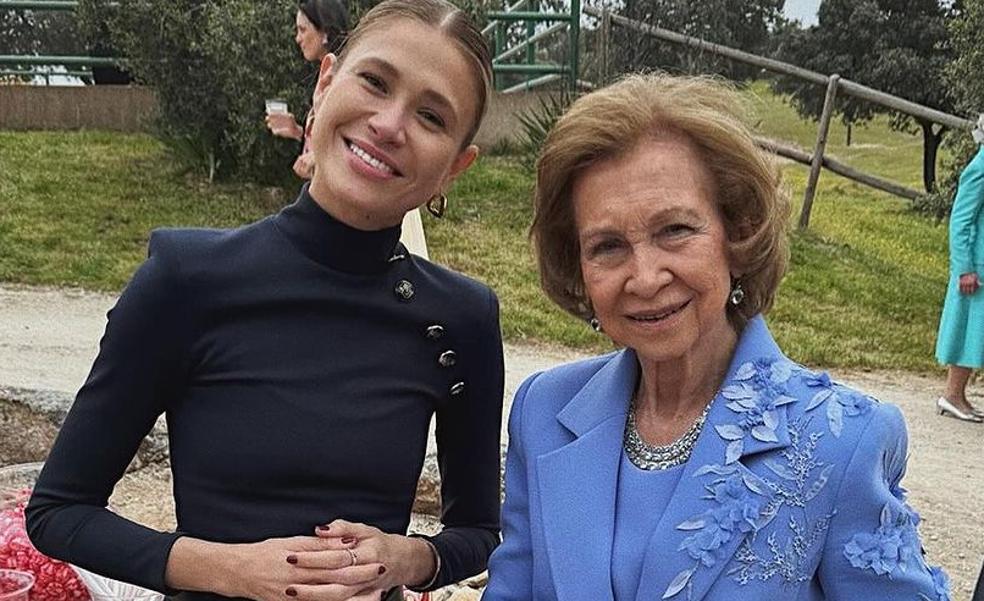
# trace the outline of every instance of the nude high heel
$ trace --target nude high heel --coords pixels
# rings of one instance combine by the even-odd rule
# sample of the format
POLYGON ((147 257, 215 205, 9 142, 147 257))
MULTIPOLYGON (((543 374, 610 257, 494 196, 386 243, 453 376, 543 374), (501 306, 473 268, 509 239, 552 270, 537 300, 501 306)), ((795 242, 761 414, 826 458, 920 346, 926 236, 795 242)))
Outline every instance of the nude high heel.
POLYGON ((977 423, 984 422, 984 418, 973 413, 964 412, 955 406, 947 399, 941 396, 936 401, 937 410, 940 415, 949 415, 959 420, 977 423))

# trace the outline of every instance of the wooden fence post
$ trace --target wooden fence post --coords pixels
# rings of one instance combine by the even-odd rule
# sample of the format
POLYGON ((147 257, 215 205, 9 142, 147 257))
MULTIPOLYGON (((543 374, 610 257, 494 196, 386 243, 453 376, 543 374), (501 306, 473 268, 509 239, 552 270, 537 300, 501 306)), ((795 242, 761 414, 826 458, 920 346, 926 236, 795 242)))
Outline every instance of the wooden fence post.
POLYGON ((611 12, 607 7, 602 10, 600 29, 601 51, 601 68, 602 84, 607 84, 610 77, 610 56, 612 27, 611 12))
POLYGON ((814 198, 818 181, 823 164, 823 159, 838 86, 840 78, 839 74, 832 74, 829 79, 825 99, 819 124, 816 143, 798 225, 799 229, 804 230, 808 227, 814 198))

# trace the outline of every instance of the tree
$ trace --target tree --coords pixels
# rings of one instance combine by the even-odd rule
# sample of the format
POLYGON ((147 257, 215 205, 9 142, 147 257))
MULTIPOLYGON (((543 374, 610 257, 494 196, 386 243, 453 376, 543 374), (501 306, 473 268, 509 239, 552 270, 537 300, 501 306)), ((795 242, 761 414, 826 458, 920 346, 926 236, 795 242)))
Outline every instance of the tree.
MULTIPOLYGON (((954 98, 944 80, 945 66, 954 58, 946 25, 953 11, 943 0, 825 0, 820 4, 818 25, 805 29, 787 30, 779 48, 780 59, 805 68, 827 74, 837 73, 843 77, 926 106, 946 112, 955 112, 954 98)), ((892 128, 903 131, 921 131, 923 140, 923 182, 927 193, 935 188, 937 151, 946 129, 925 119, 912 117, 841 93, 834 108, 845 124, 864 123, 880 112, 890 114, 892 128)), ((814 84, 788 78, 776 79, 774 87, 778 92, 788 94, 800 114, 819 120, 824 98, 823 90, 814 84)))
MULTIPOLYGON (((984 111, 984 80, 981 76, 984 71, 984 2, 976 0, 964 3, 957 1, 953 8, 954 18, 949 22, 953 59, 944 70, 945 84, 951 92, 956 107, 963 114, 976 116, 984 111)), ((937 191, 915 207, 919 212, 941 219, 948 214, 952 205, 960 173, 980 147, 963 131, 957 135, 949 136, 945 144, 948 149, 947 156, 942 163, 942 174, 937 191)))
POLYGON ((950 32, 954 58, 946 68, 945 79, 952 91, 957 106, 965 112, 976 115, 984 111, 984 80, 981 76, 984 71, 984 2, 972 1, 967 3, 957 2, 954 7, 955 16, 950 23, 950 32))
POLYGON ((78 55, 85 54, 84 47, 78 37, 75 17, 71 12, 56 11, 13 10, 0 7, 0 55, 78 55))
MULTIPOLYGON (((620 13, 633 20, 750 52, 759 52, 768 45, 771 30, 781 23, 784 0, 626 0, 620 13)), ((665 42, 624 27, 616 27, 613 31, 613 65, 622 72, 655 68, 686 73, 713 73, 739 80, 755 76, 759 72, 756 68, 697 51, 692 48, 665 42)))

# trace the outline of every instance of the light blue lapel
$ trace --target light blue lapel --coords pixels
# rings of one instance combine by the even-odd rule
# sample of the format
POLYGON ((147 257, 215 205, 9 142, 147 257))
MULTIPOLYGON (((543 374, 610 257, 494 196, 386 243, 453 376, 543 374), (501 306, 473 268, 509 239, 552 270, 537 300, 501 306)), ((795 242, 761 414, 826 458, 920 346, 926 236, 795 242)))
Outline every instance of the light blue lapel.
MULTIPOLYGON (((758 317, 748 323, 742 334, 721 390, 715 398, 693 453, 686 465, 669 504, 655 529, 646 553, 636 601, 657 599, 672 592, 671 583, 684 581, 687 570, 694 569, 684 585, 677 593, 663 598, 697 601, 705 596, 746 535, 738 532, 714 551, 714 565, 699 564, 686 550, 680 550, 681 543, 696 531, 677 528, 708 510, 719 506, 708 494, 707 486, 720 476, 702 469, 706 466, 720 465, 724 471, 735 469, 755 486, 756 479, 743 463, 750 455, 781 449, 790 444, 785 398, 775 410, 777 418, 774 441, 761 441, 748 433, 743 437, 740 458, 726 466, 728 442, 718 431, 719 426, 736 425, 741 415, 727 406, 732 400, 725 397, 724 391, 747 382, 740 379, 747 371, 749 362, 759 362, 759 365, 788 363, 775 344, 762 318, 758 317)), ((761 396, 761 402, 774 402, 779 395, 766 390, 761 396)), ((771 497, 765 486, 758 486, 763 494, 759 495, 763 508, 771 497)))
POLYGON ((542 504, 543 526, 549 560, 558 599, 587 599, 609 601, 613 599, 611 583, 611 561, 617 481, 627 406, 637 382, 638 364, 634 353, 627 350, 615 354, 585 385, 556 417, 576 437, 572 442, 538 458, 537 466, 542 504))

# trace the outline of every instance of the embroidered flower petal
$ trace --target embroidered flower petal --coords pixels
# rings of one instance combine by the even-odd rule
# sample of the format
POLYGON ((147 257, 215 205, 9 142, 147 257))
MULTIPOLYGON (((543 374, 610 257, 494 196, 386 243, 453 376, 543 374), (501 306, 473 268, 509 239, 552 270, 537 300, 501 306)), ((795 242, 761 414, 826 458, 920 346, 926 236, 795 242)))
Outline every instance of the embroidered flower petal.
POLYGON ((818 406, 824 403, 830 396, 834 394, 832 390, 828 389, 823 389, 815 394, 806 408, 805 411, 808 412, 814 409, 818 406))
POLYGON ((739 426, 731 424, 721 424, 714 427, 721 437, 726 440, 731 441, 739 440, 743 438, 745 434, 744 430, 739 426))
POLYGON ((752 428, 752 436, 758 440, 764 442, 778 442, 777 436, 774 430, 765 425, 760 425, 752 428))
POLYGON ((843 409, 839 402, 831 402, 827 404, 827 413, 828 423, 831 433, 836 437, 840 437, 843 427, 843 409))
POLYGON ((686 587, 690 580, 696 568, 689 568, 691 569, 681 571, 671 582, 662 596, 662 599, 667 599, 676 595, 686 587))
POLYGON ((694 477, 702 476, 711 473, 719 475, 729 475, 735 472, 739 468, 735 465, 705 465, 696 470, 694 477))
POLYGON ((702 519, 691 519, 677 525, 676 529, 685 531, 690 530, 698 530, 704 527, 706 523, 706 521, 702 519))
POLYGON ((741 381, 749 380, 756 375, 756 371, 754 363, 748 362, 740 366, 735 374, 734 379, 741 381))
POLYGON ((763 424, 769 429, 773 431, 777 428, 779 422, 779 418, 778 413, 774 410, 768 410, 762 413, 763 420, 763 424))
POLYGON ((771 372, 771 382, 779 384, 784 383, 789 380, 792 373, 792 365, 788 362, 783 361, 781 362, 777 362, 772 365, 771 372))

